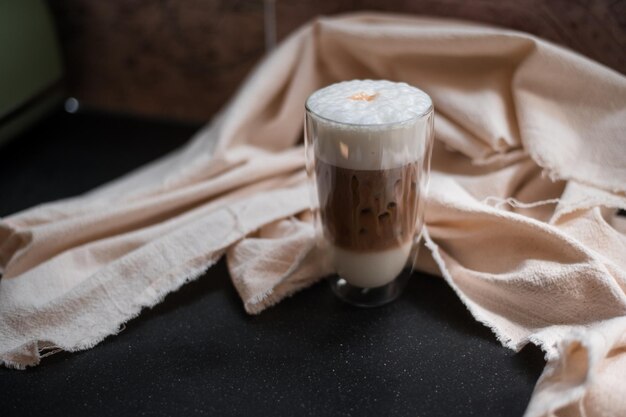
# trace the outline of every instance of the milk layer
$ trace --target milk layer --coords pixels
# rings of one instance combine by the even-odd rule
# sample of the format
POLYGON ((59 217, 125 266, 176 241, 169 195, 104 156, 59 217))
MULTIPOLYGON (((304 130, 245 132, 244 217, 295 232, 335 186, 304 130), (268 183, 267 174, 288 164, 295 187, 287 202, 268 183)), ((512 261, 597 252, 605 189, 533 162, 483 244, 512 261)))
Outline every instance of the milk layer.
POLYGON ((408 258, 411 251, 412 242, 410 241, 401 246, 381 251, 365 252, 357 252, 348 250, 332 245, 332 259, 338 275, 352 285, 364 288, 370 288, 382 286, 391 282, 398 276, 407 265, 408 258))

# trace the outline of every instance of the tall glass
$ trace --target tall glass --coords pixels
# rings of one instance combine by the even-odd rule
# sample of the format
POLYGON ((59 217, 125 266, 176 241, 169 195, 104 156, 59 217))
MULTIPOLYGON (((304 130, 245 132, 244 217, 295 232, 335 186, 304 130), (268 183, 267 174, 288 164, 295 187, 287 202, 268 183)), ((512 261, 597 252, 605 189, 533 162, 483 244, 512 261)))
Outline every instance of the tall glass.
POLYGON ((313 112, 309 105, 310 97, 306 104, 305 133, 306 167, 311 189, 311 206, 315 216, 317 240, 338 274, 330 279, 332 290, 342 299, 357 306, 377 306, 390 302, 400 295, 412 271, 421 238, 433 140, 433 126, 434 112, 432 104, 425 110, 412 113, 411 118, 392 123, 372 124, 343 123, 313 112))

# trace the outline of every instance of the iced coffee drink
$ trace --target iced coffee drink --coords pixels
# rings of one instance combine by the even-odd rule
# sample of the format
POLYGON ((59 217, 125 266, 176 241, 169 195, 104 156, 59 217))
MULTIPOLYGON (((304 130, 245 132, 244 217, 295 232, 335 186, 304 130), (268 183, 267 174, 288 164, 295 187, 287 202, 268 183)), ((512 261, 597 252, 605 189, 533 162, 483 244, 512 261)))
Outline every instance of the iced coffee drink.
POLYGON ((335 84, 317 91, 306 102, 307 115, 306 125, 307 167, 315 188, 314 201, 318 215, 320 233, 337 274, 345 284, 360 289, 380 288, 391 283, 404 271, 411 268, 413 250, 420 235, 432 137, 432 103, 427 93, 406 84, 380 80, 354 80, 335 84))

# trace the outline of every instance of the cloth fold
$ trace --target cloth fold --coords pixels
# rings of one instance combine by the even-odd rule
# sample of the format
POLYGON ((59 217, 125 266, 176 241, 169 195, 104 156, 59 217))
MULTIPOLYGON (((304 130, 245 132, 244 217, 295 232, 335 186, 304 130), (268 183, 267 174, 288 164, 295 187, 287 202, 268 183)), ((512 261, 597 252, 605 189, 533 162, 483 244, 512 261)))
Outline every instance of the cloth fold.
POLYGON ((491 328, 501 344, 516 350, 531 342, 545 350, 548 363, 531 400, 526 416, 626 415, 626 390, 619 380, 626 372, 626 223, 615 211, 626 206, 626 78, 598 64, 528 34, 457 21, 366 13, 318 19, 296 31, 257 67, 226 107, 182 149, 133 173, 82 196, 42 205, 0 220, 0 362, 16 368, 39 364, 42 351, 57 348, 73 351, 91 347, 129 320, 226 256, 230 274, 248 312, 257 313, 332 271, 314 245, 302 146, 303 102, 312 91, 335 81, 358 78, 382 78, 405 81, 423 88, 433 99, 436 111, 433 171, 426 214, 425 250, 421 250, 417 268, 442 275, 477 319, 491 328))

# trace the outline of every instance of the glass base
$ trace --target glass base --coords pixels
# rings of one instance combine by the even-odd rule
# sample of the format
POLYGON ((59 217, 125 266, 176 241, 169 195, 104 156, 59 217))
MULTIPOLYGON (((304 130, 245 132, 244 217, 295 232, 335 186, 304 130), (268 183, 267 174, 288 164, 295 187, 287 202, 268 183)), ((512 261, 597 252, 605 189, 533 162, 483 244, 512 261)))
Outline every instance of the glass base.
POLYGON ((397 277, 392 281, 385 285, 379 287, 369 288, 364 288, 351 285, 344 279, 339 276, 329 278, 330 285, 333 292, 343 301, 356 306, 363 307, 378 307, 390 303, 400 296, 411 274, 410 270, 406 269, 397 277))

